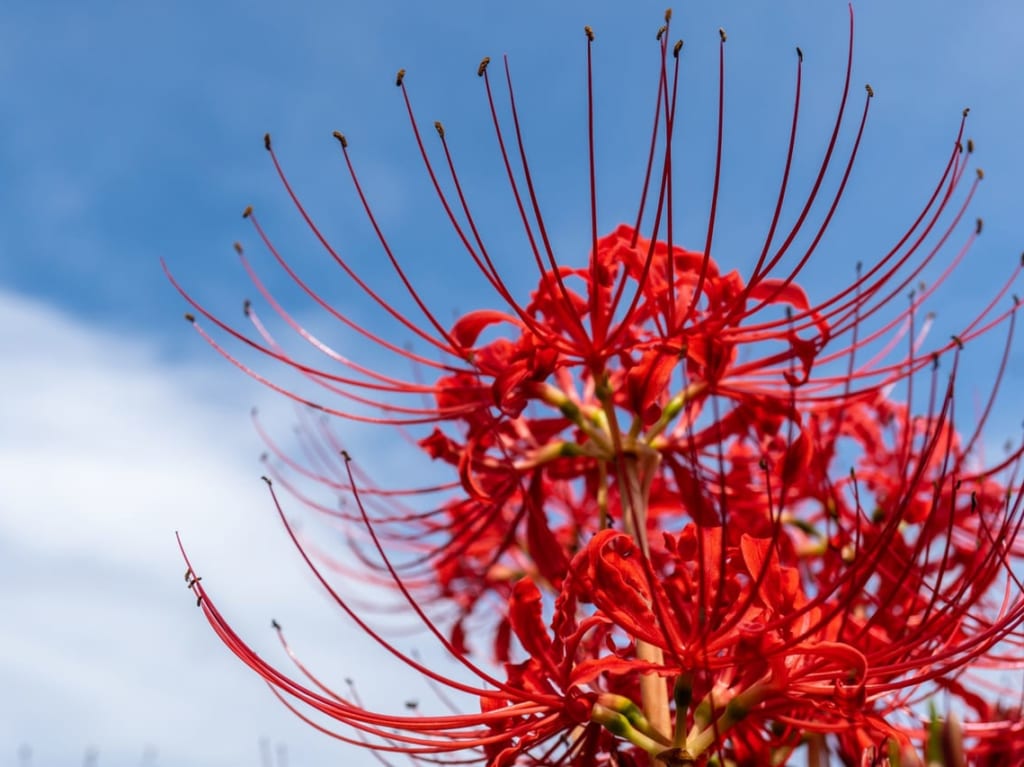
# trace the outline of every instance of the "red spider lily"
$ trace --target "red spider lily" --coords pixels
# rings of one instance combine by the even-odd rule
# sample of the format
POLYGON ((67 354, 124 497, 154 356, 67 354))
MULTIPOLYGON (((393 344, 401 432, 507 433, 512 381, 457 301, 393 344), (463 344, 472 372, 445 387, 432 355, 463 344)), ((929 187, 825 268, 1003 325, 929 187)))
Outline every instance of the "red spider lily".
POLYGON ((781 764, 800 745, 833 750, 848 764, 911 749, 928 739, 924 704, 939 694, 962 709, 967 749, 980 760, 1003 753, 992 742, 1015 731, 970 677, 1019 667, 1024 616, 1018 535, 1024 516, 1020 448, 993 466, 981 461, 981 438, 1011 347, 1017 304, 1000 306, 1021 268, 959 334, 928 349, 926 303, 962 262, 982 225, 961 236, 961 223, 982 173, 968 174, 972 144, 963 142, 964 120, 925 205, 893 246, 833 294, 814 301, 796 282, 830 227, 856 158, 873 93, 869 86, 846 158, 836 158, 850 95, 853 29, 851 12, 850 49, 839 108, 818 172, 797 201, 789 180, 799 114, 803 55, 799 48, 792 125, 779 192, 755 267, 747 276, 725 269, 713 255, 723 151, 725 34, 721 33, 715 181, 701 250, 684 250, 673 241, 673 143, 680 48, 662 27, 650 157, 634 222, 598 236, 590 58, 594 37, 587 27, 591 217, 588 259, 578 268, 556 260, 527 161, 508 63, 504 66, 512 128, 499 117, 486 58, 479 69, 503 162, 539 279, 527 302, 517 300, 499 274, 465 194, 442 125, 438 159, 426 150, 400 70, 397 81, 426 171, 456 235, 493 290, 499 307, 471 311, 447 328, 412 285, 363 192, 346 137, 335 133, 356 190, 396 278, 420 315, 407 317, 322 235, 286 178, 269 137, 265 146, 295 206, 336 264, 378 307, 430 350, 416 353, 331 306, 284 258, 250 208, 245 215, 272 256, 307 295, 350 329, 421 371, 407 380, 338 353, 297 323, 237 248, 247 273, 276 316, 336 366, 317 368, 287 349, 247 302, 252 334, 236 329, 182 294, 223 335, 293 369, 337 399, 318 403, 248 367, 190 315, 198 331, 225 357, 270 387, 327 415, 392 426, 453 476, 437 486, 394 489, 359 472, 325 423, 306 421, 302 458, 292 457, 267 434, 269 476, 300 500, 343 524, 357 562, 330 561, 342 574, 385 586, 475 681, 450 680, 404 653, 371 627, 314 562, 320 546, 299 536, 277 507, 302 556, 339 607, 399 659, 436 684, 480 699, 480 712, 435 716, 370 712, 352 693, 336 693, 297 661, 300 678, 289 677, 252 651, 233 631, 189 566, 189 584, 219 636, 304 719, 311 708, 352 729, 338 739, 432 761, 445 754, 492 764, 781 764), (955 377, 965 343, 1001 325, 1007 329, 1006 352, 974 431, 963 438, 956 431, 955 377), (956 237, 959 247, 930 287, 908 291, 956 237), (303 488, 302 478, 355 501, 352 509, 326 506, 303 488), (493 673, 473 659, 482 634, 505 673, 493 673), (838 181, 833 196, 822 193, 827 177, 838 181), (782 211, 799 211, 787 229, 782 211))

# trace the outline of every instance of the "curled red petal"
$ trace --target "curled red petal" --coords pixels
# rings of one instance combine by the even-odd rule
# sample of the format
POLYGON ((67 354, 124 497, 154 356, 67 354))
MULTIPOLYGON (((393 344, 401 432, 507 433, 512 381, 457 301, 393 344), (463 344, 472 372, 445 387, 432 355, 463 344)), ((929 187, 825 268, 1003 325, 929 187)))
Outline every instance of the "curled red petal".
POLYGON ((468 313, 459 318, 452 327, 451 334, 454 340, 462 347, 471 347, 475 345, 480 333, 489 326, 504 322, 515 322, 514 318, 505 313, 494 310, 476 310, 468 313))

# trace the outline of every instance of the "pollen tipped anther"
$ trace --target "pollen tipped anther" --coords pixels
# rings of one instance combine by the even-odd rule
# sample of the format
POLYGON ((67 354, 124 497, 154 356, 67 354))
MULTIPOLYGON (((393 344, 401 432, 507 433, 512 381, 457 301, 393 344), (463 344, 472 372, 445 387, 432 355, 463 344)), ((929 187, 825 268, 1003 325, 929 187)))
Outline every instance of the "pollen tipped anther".
POLYGON ((585 34, 589 42, 594 42, 594 33, 592 27, 587 24, 584 28, 585 34))
POLYGON ((664 19, 666 23, 670 22, 672 15, 672 9, 668 7, 665 11, 664 15, 664 19))
POLYGON ((400 68, 396 75, 395 84, 400 87, 402 86, 404 78, 406 71, 404 68, 400 68))
POLYGON ((264 134, 264 143, 265 149, 269 151, 271 148, 271 137, 269 132, 264 134))
POLYGON ((724 28, 719 27, 719 30, 720 40, 722 43, 726 42, 727 38, 726 32, 725 32, 724 28))
POLYGON ((874 96, 874 91, 871 85, 869 84, 865 84, 865 89, 867 94, 869 98, 873 98, 874 96))
POLYGON ((251 205, 245 208, 242 215, 244 219, 248 218, 253 214, 253 209, 251 205))
POLYGON ((186 313, 185 312, 184 317, 187 321, 191 323, 195 323, 196 319, 194 315, 190 313, 186 313))
POLYGON ((336 130, 332 132, 332 136, 339 142, 342 148, 347 148, 348 144, 347 139, 344 134, 336 130))
POLYGON ((658 28, 656 35, 656 40, 660 42, 663 36, 664 36, 668 29, 667 25, 663 25, 658 28))
POLYGON ((443 125, 440 121, 435 121, 434 124, 435 129, 438 133, 439 137, 443 139, 445 137, 445 133, 443 125))
POLYGON ((970 107, 965 107, 962 112, 962 116, 966 118, 969 114, 970 110, 970 107))
POLYGON ((485 74, 486 69, 489 64, 491 60, 489 56, 485 56, 481 61, 478 67, 477 75, 481 77, 485 74))
POLYGON ((237 241, 233 243, 233 248, 238 255, 242 255, 244 251, 242 245, 237 241))
POLYGON ((680 52, 684 44, 683 40, 679 39, 675 44, 673 50, 673 57, 678 58, 680 52))
POLYGON ((984 170, 981 168, 977 168, 976 171, 977 178, 979 181, 984 179, 984 170))

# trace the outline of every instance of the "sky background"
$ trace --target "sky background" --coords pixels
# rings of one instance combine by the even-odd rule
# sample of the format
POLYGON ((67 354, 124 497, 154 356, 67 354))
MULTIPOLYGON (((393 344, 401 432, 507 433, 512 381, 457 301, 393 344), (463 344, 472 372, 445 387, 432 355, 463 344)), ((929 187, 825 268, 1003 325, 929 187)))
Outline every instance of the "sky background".
MULTIPOLYGON (((194 2, 6 2, 0 3, 0 599, 0 765, 46 764, 260 766, 260 739, 286 746, 292 767, 373 763, 299 724, 218 642, 185 589, 173 532, 180 531, 205 580, 242 635, 283 663, 268 621, 279 618, 306 659, 334 680, 350 676, 378 703, 397 707, 418 688, 331 609, 295 559, 259 479, 261 445, 248 419, 254 405, 286 436, 292 409, 215 356, 180 317, 186 308, 161 271, 160 258, 200 301, 225 318, 240 319, 241 301, 254 294, 230 247, 241 240, 297 314, 318 330, 323 322, 272 269, 240 212, 252 203, 278 242, 347 314, 371 319, 366 303, 331 272, 281 190, 261 141, 266 130, 317 220, 377 284, 389 285, 381 254, 348 182, 330 131, 343 130, 388 238, 442 319, 486 302, 430 191, 393 79, 400 65, 431 148, 433 119, 443 119, 467 189, 511 286, 524 296, 532 276, 521 268, 522 237, 503 182, 476 67, 482 55, 510 56, 531 161, 556 250, 566 263, 586 257, 587 213, 583 23, 594 25, 600 220, 603 231, 634 216, 657 78, 654 33, 661 22, 663 3, 484 3, 194 2)), ((965 105, 985 176, 969 217, 985 216, 985 232, 962 270, 937 300, 939 333, 954 333, 1002 281, 1024 247, 1020 180, 1024 174, 1024 50, 1018 43, 1024 12, 1015 2, 858 2, 852 112, 859 112, 865 80, 878 94, 849 191, 806 281, 811 295, 852 277, 855 260, 872 261, 911 221, 941 172, 965 105)), ((796 178, 805 182, 819 157, 839 98, 846 44, 846 4, 819 0, 756 3, 730 0, 679 4, 672 35, 685 37, 678 170, 680 241, 698 248, 710 189, 718 26, 728 29, 727 122, 717 260, 748 269, 781 171, 792 98, 795 44, 805 53, 805 87, 796 178)), ((388 434, 340 426, 351 451, 383 480, 391 469, 388 434)), ((991 363, 1003 340, 978 343, 965 381, 970 397, 985 397, 991 363)), ((1017 435, 1022 408, 1004 395, 990 436, 993 446, 1017 435)), ((1022 383, 1020 352, 1011 357, 1006 394, 1022 383)), ((431 656, 428 639, 412 636, 407 643, 431 656)))

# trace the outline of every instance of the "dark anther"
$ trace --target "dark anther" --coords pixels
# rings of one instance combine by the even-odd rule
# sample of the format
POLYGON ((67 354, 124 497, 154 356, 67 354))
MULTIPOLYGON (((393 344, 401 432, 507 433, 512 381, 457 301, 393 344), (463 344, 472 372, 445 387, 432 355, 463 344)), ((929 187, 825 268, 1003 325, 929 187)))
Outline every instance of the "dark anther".
POLYGON ((251 302, 248 298, 243 301, 243 312, 244 316, 248 317, 251 312, 251 302))
POLYGON ((956 344, 958 350, 962 350, 964 346, 962 339, 956 335, 951 336, 952 341, 956 344))
POLYGON ((272 619, 271 624, 272 628, 277 631, 281 631, 281 626, 277 620, 276 619, 272 619))
POLYGON ((803 54, 802 49, 798 46, 797 45, 796 50, 798 57, 798 59, 801 63, 803 60, 803 54))
POLYGON ((190 313, 186 313, 185 312, 184 317, 187 321, 191 323, 195 323, 196 319, 194 315, 190 313))
POLYGON ((271 148, 271 138, 269 133, 264 133, 264 143, 265 149, 270 150, 271 148))
POLYGON ((663 25, 658 28, 656 36, 656 40, 660 42, 662 38, 667 31, 668 27, 665 25, 663 25))
POLYGON ((939 366, 940 357, 937 352, 932 352, 932 369, 937 370, 939 366))
POLYGON ((481 61, 478 67, 477 73, 481 78, 484 74, 491 60, 489 56, 485 56, 481 61))
POLYGON ((402 86, 404 77, 406 72, 404 68, 403 69, 399 69, 397 73, 395 82, 396 86, 402 86))
POLYGON ((272 482, 270 478, 264 475, 260 477, 267 485, 268 487, 272 486, 272 482))
POLYGON ((968 138, 967 143, 967 149, 968 153, 972 153, 974 150, 974 144, 973 139, 968 138))
POLYGON ((976 234, 980 234, 982 232, 983 224, 983 219, 979 217, 976 221, 976 234))
POLYGON ((347 463, 351 461, 351 457, 347 450, 342 449, 344 450, 341 450, 341 454, 344 459, 347 463))
POLYGON ((724 28, 719 28, 720 41, 723 43, 726 42, 727 38, 726 32, 725 32, 724 28))
POLYGON ((340 144, 342 148, 348 148, 348 143, 345 135, 338 131, 333 131, 332 135, 340 144))
POLYGON ((970 109, 971 108, 967 107, 963 109, 962 115, 963 117, 967 117, 969 115, 970 109))
POLYGON ((203 595, 200 594, 197 598, 196 606, 199 607, 201 606, 203 599, 203 595))
POLYGON ((190 568, 185 571, 185 577, 186 585, 188 589, 193 589, 203 578, 196 576, 193 570, 190 568))
POLYGON ((683 40, 679 39, 675 44, 673 50, 673 57, 678 58, 680 52, 683 47, 683 40))

